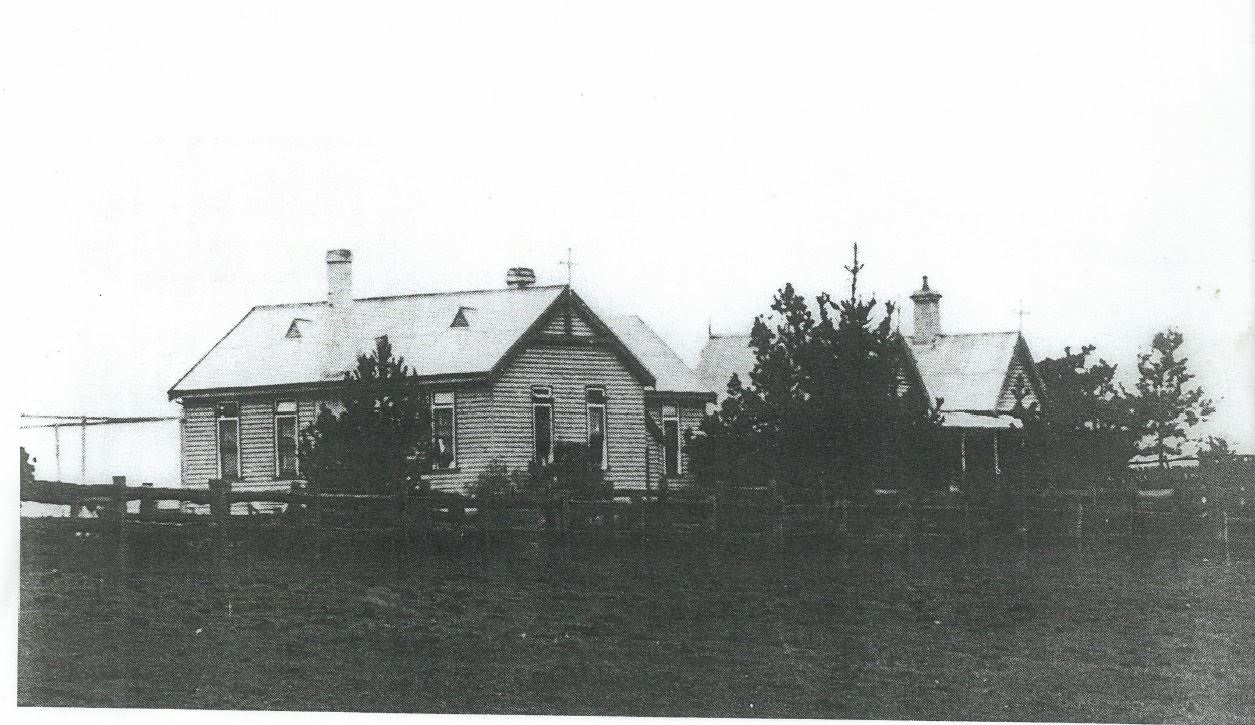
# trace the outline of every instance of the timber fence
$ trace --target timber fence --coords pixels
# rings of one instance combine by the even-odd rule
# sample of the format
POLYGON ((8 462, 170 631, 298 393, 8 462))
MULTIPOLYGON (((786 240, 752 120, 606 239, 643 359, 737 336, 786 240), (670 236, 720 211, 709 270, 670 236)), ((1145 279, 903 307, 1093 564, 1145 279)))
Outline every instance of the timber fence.
POLYGON ((23 519, 24 529, 60 531, 72 536, 102 535, 115 544, 119 557, 125 557, 129 539, 142 532, 203 529, 219 543, 257 531, 312 538, 312 552, 322 552, 324 539, 341 533, 369 535, 394 545, 401 556, 420 543, 477 542, 523 537, 562 542, 606 540, 691 539, 762 542, 773 546, 819 538, 895 546, 909 553, 918 546, 972 546, 993 541, 1020 546, 1075 546, 1078 550, 1118 544, 1145 550, 1176 549, 1198 545, 1213 547, 1218 559, 1248 558, 1255 550, 1255 530, 1249 507, 1230 512, 1223 498, 1135 490, 1121 498, 1105 498, 1089 493, 1020 496, 1001 504, 976 504, 956 495, 916 501, 895 495, 813 504, 787 503, 778 497, 661 497, 631 494, 613 500, 587 501, 561 495, 542 498, 532 495, 501 496, 479 501, 450 495, 317 493, 280 490, 236 489, 228 481, 211 481, 208 488, 160 488, 147 484, 131 487, 121 475, 110 484, 89 485, 29 480, 21 485, 22 501, 69 506, 70 516, 23 519), (254 504, 279 505, 268 515, 237 515, 260 510, 254 504), (95 507, 97 516, 82 519, 81 510, 95 507), (178 502, 178 509, 159 508, 160 501, 178 502), (209 515, 190 513, 189 508, 207 508, 209 515))

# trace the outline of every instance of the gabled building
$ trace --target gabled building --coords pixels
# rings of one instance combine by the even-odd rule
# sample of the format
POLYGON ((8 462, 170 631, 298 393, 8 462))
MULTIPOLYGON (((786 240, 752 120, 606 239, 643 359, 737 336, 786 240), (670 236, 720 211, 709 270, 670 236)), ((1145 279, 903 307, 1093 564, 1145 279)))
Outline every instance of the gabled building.
POLYGON ((338 409, 337 393, 358 355, 373 351, 376 339, 386 334, 394 350, 417 373, 416 381, 431 407, 434 463, 430 478, 435 489, 462 490, 495 460, 513 469, 525 469, 531 460, 552 460, 555 441, 581 441, 601 451, 600 464, 617 491, 655 489, 664 478, 682 482, 688 474, 684 435, 715 395, 639 317, 602 318, 569 286, 538 286, 530 269, 512 268, 502 289, 360 298, 352 297, 352 254, 348 249, 327 252, 328 296, 323 301, 254 307, 168 391, 182 406, 181 458, 183 485, 204 485, 210 478, 229 478, 250 486, 285 486, 302 478, 297 453, 300 432, 314 422, 320 404, 338 409))
MULTIPOLYGON (((921 288, 910 296, 914 304, 914 332, 903 341, 910 354, 911 369, 907 371, 904 392, 932 405, 940 398, 943 426, 951 431, 954 441, 952 467, 958 479, 1000 474, 1006 446, 1018 442, 1019 420, 1011 414, 1019 394, 1024 406, 1044 403, 1043 387, 1027 344, 1019 332, 945 334, 942 329, 939 303, 942 295, 931 288, 925 276, 921 288)), ((728 379, 735 373, 747 388, 756 360, 747 335, 710 335, 695 371, 722 398, 726 393, 728 379)))

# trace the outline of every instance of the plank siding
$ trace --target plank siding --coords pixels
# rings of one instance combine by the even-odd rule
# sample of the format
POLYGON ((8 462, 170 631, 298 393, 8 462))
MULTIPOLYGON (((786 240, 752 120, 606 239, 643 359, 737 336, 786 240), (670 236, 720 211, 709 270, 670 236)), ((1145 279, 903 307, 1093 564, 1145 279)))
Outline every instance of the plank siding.
MULTIPOLYGON (((647 406, 648 414, 661 430, 663 426, 662 409, 663 405, 676 405, 679 419, 681 475, 677 477, 672 477, 671 485, 685 485, 691 482, 691 470, 686 437, 687 430, 698 431, 705 414, 705 404, 667 398, 665 394, 649 395, 647 406)), ((652 488, 663 478, 664 471, 663 449, 661 443, 649 435, 649 468, 652 488)))
POLYGON ((183 423, 181 427, 182 470, 183 476, 182 484, 186 486, 197 485, 206 485, 209 479, 217 476, 216 447, 216 436, 214 426, 214 409, 211 403, 185 404, 183 412, 183 423))
POLYGON ((1007 376, 1002 387, 997 404, 997 411, 1008 412, 1014 409, 1016 401, 1013 394, 1016 378, 1022 376, 1025 384, 1029 391, 1023 402, 1026 407, 1039 400, 1033 391, 1028 370, 1023 358, 1017 354, 1012 357, 1007 376))
POLYGON ((485 385, 453 388, 455 413, 455 448, 456 460, 454 469, 442 471, 433 471, 428 475, 433 490, 464 493, 494 458, 493 410, 491 390, 485 385))
POLYGON ((641 385, 613 353, 604 348, 548 346, 535 342, 517 356, 494 383, 491 390, 493 438, 490 455, 499 459, 511 469, 525 469, 533 455, 531 387, 535 385, 547 385, 553 388, 555 441, 587 441, 586 386, 599 385, 606 388, 608 467, 605 478, 620 490, 643 490, 645 486, 644 456, 647 435, 644 428, 644 393, 641 385))
MULTIPOLYGON (((617 489, 642 490, 646 487, 647 434, 644 428, 644 389, 612 351, 598 347, 569 347, 536 342, 521 352, 493 383, 433 389, 455 392, 456 467, 448 471, 433 471, 428 477, 435 490, 465 492, 492 461, 499 460, 512 469, 526 470, 532 456, 531 386, 548 385, 553 387, 555 441, 587 441, 585 390, 590 385, 605 386, 607 398, 608 469, 605 476, 617 489)), ((281 485, 288 482, 275 479, 274 406, 279 397, 244 397, 232 399, 240 403, 241 486, 281 485)), ((183 485, 202 486, 217 475, 217 447, 214 400, 185 399, 182 441, 183 485)), ((281 399, 297 399, 298 425, 302 431, 315 422, 320 405, 326 403, 335 413, 343 409, 337 400, 287 395, 281 399)), ((693 408, 684 409, 682 427, 688 426, 693 408)), ((650 470, 661 471, 661 462, 650 470)))
MULTIPOLYGON (((566 333, 565 320, 565 310, 558 309, 544 327, 544 333, 558 335, 566 333)), ((589 323, 577 313, 571 312, 571 334, 579 336, 590 336, 595 333, 589 323)))

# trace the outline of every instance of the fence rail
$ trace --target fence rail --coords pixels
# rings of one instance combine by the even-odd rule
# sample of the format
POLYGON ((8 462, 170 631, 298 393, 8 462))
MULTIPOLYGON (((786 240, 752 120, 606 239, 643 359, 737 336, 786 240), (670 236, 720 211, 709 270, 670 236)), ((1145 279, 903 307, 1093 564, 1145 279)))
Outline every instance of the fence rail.
POLYGON ((1213 505, 1182 505, 1180 501, 1130 496, 1121 502, 1084 497, 1051 496, 1013 502, 1012 506, 976 505, 963 500, 914 503, 891 496, 867 502, 844 500, 822 504, 787 504, 780 499, 659 498, 633 494, 625 500, 585 501, 559 496, 544 499, 527 495, 477 501, 448 496, 421 496, 401 491, 394 494, 317 493, 282 490, 233 489, 228 481, 211 481, 208 489, 160 488, 147 484, 129 487, 124 476, 116 476, 111 484, 78 484, 31 480, 21 484, 21 500, 70 506, 71 517, 44 519, 36 528, 108 533, 123 552, 129 527, 205 527, 220 533, 229 529, 287 529, 321 534, 347 531, 382 534, 400 542, 431 535, 438 529, 487 537, 507 535, 558 536, 601 534, 612 537, 638 537, 692 534, 715 535, 722 539, 765 537, 777 540, 827 535, 896 541, 908 549, 916 538, 938 537, 968 543, 995 530, 1017 536, 1020 543, 1074 540, 1078 546, 1100 540, 1163 541, 1201 536, 1223 546, 1225 561, 1231 560, 1234 539, 1248 551, 1251 545, 1252 519, 1213 505), (235 504, 286 505, 284 516, 232 517, 235 504), (210 516, 155 507, 160 500, 209 506, 210 516), (86 505, 99 508, 99 518, 78 518, 73 514, 86 505), (139 500, 139 513, 128 513, 127 504, 139 500), (351 516, 365 508, 367 516, 351 516))

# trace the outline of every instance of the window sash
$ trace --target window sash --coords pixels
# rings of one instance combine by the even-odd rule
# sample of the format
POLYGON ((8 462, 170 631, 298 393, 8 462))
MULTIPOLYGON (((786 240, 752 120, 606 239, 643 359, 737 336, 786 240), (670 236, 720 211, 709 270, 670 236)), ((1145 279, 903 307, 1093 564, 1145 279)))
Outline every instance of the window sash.
POLYGON ((289 413, 284 413, 275 415, 275 475, 279 478, 293 478, 299 476, 299 441, 297 415, 289 413))
POLYGON ((681 442, 678 406, 666 405, 663 409, 663 422, 664 440, 663 444, 664 470, 664 475, 681 475, 683 471, 681 452, 681 442))
POLYGON ((535 402, 532 407, 533 458, 543 464, 552 463, 554 455, 554 421, 552 404, 547 402, 535 402), (542 428, 542 409, 544 412, 543 417, 546 421, 542 428))
POLYGON ((432 468, 436 470, 447 470, 457 467, 456 412, 455 398, 452 392, 433 394, 431 409, 432 443, 432 468))
POLYGON ((236 480, 241 478, 242 463, 240 445, 240 429, 238 417, 219 417, 216 423, 218 478, 236 480))
POLYGON ((587 408, 587 436, 590 454, 603 471, 607 468, 608 439, 606 427, 606 408, 604 404, 598 403, 588 403, 587 408))

